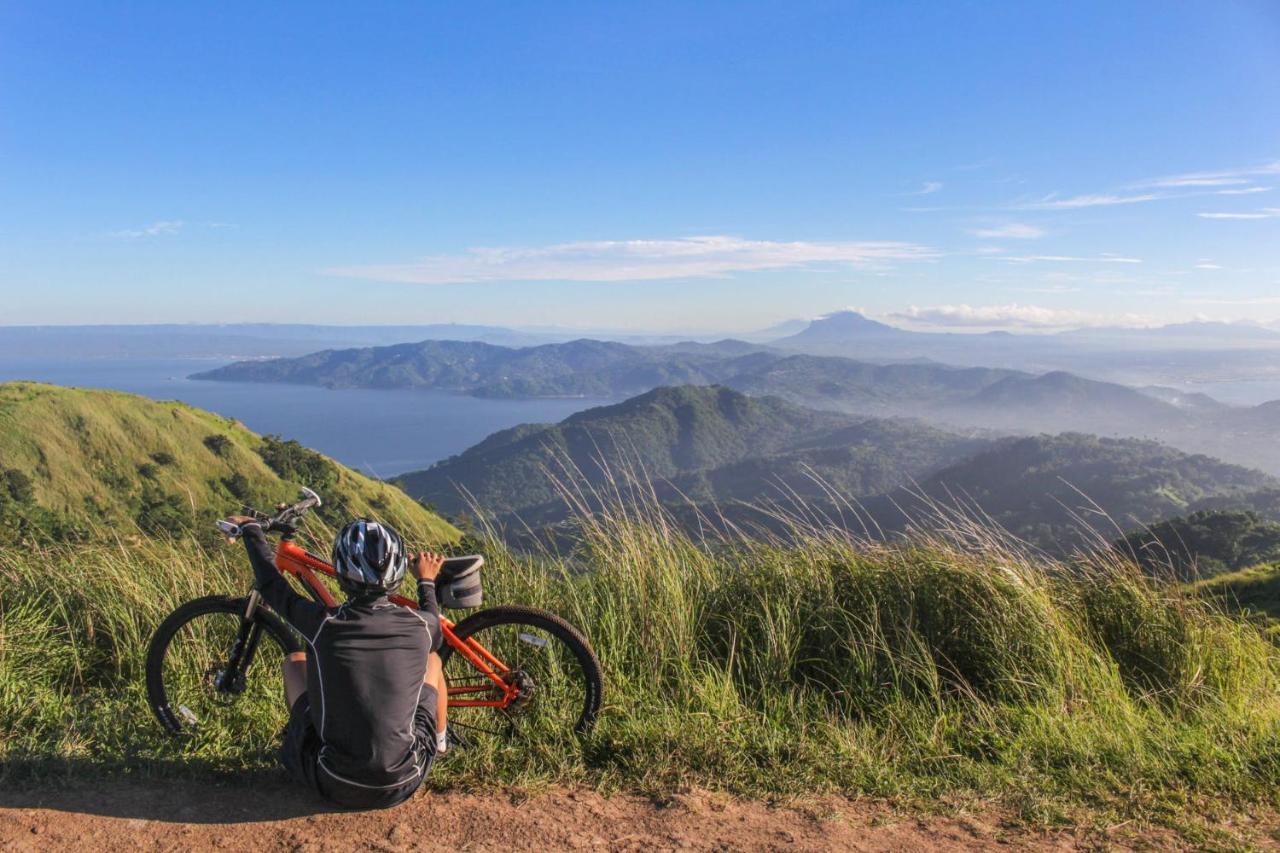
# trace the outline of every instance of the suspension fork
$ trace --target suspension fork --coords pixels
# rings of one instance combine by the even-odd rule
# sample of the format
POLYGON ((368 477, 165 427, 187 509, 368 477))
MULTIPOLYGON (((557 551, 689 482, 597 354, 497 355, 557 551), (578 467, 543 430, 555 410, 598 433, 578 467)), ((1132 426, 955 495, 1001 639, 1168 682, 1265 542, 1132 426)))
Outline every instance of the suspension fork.
POLYGON ((263 628, 255 617, 261 598, 258 590, 254 588, 249 595, 236 638, 229 652, 225 667, 220 674, 216 686, 220 692, 238 692, 243 689, 243 679, 254 659, 260 640, 263 628))

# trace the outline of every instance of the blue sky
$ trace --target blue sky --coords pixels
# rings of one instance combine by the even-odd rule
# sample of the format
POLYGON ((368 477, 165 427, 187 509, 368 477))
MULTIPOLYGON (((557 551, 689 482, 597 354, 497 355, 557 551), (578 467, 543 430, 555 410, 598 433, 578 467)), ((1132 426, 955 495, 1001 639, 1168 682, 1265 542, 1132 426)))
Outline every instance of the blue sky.
POLYGON ((1280 7, 1275 2, 1117 3, 673 3, 0 3, 0 323, 166 322, 171 321, 456 322, 733 331, 852 306, 917 328, 1052 328, 1083 323, 1176 321, 1197 317, 1280 321, 1280 7))

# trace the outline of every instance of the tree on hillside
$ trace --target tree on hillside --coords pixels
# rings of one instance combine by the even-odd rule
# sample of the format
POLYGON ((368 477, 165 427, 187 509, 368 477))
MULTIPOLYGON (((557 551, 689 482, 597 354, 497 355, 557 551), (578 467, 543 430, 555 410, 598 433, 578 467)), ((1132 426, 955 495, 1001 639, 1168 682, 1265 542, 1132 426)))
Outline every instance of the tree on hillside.
POLYGON ((1153 573, 1166 573, 1171 569, 1181 579, 1214 575, 1280 559, 1280 524, 1264 520, 1254 512, 1228 511, 1202 511, 1168 520, 1128 535, 1113 546, 1123 554, 1135 556, 1144 569, 1153 573))

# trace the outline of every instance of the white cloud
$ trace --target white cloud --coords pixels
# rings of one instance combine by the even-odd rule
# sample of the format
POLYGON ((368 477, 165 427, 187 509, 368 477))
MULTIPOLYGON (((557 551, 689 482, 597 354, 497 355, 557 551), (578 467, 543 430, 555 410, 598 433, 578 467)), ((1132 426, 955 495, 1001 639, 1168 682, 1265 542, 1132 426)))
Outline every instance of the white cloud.
POLYGON ((891 315, 893 319, 920 325, 966 328, 995 328, 1010 327, 1047 330, 1096 325, 1137 325, 1143 322, 1141 318, 1114 315, 1104 316, 1068 309, 1060 309, 1014 303, 1005 305, 973 306, 965 304, 922 307, 914 306, 891 315))
POLYGON ((1216 191, 1213 195, 1245 195, 1271 191, 1273 187, 1267 186, 1251 186, 1249 187, 1234 189, 1224 189, 1216 191))
POLYGON ((1044 229, 1031 225, 1020 223, 1010 223, 1005 225, 971 230, 971 234, 978 237, 992 239, 1035 239, 1045 235, 1044 229))
POLYGON ((1248 179, 1259 176, 1280 174, 1280 160, 1255 166, 1237 169, 1188 173, 1157 178, 1134 186, 1143 187, 1203 187, 1239 185, 1249 183, 1248 179))
POLYGON ((1218 264, 1206 261, 1204 261, 1194 265, 1194 269, 1207 270, 1221 270, 1222 266, 1218 264))
POLYGON ((181 220, 161 220, 137 229, 127 229, 113 232, 113 236, 131 239, 145 238, 177 234, 186 224, 181 220))
POLYGON ((1011 205, 1016 209, 1049 210, 1065 210, 1130 204, 1207 195, 1243 195, 1267 191, 1271 187, 1251 186, 1256 178, 1263 176, 1280 175, 1280 160, 1258 166, 1231 170, 1213 171, 1166 176, 1130 184, 1119 192, 1086 194, 1063 198, 1054 193, 1037 200, 1011 205))
POLYGON ((1220 220, 1256 220, 1280 217, 1280 208, 1266 208, 1253 212, 1203 212, 1196 214, 1202 218, 1220 220))
POLYGON ((1055 210, 1060 209, 1072 209, 1142 203, 1167 197, 1159 194, 1150 193, 1135 195, 1098 194, 1090 194, 1058 199, 1055 193, 1036 201, 1022 204, 1017 206, 1023 209, 1055 210))
POLYGON ((351 266, 323 270, 328 275, 395 282, 430 284, 547 280, 611 282, 722 276, 737 272, 799 268, 822 264, 876 265, 887 261, 930 260, 939 256, 934 249, 914 243, 886 241, 830 242, 785 242, 748 240, 730 236, 707 236, 677 239, 584 241, 537 247, 472 248, 461 254, 430 256, 412 263, 351 266))
POLYGON ((925 181, 922 186, 921 189, 911 194, 916 195, 928 195, 937 192, 943 188, 943 183, 938 181, 925 181))
POLYGON ((1135 264, 1142 263, 1141 259, 1118 256, 1107 253, 1092 257, 1076 256, 1049 255, 999 256, 1000 260, 1017 263, 1050 262, 1079 262, 1135 264))

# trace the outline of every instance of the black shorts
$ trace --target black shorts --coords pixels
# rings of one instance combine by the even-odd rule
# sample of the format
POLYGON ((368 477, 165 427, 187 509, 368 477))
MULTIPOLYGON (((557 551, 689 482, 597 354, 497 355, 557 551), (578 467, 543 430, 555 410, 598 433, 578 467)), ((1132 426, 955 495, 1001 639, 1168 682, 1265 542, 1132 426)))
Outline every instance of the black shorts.
POLYGON ((388 788, 359 786, 336 779, 320 765, 319 758, 323 743, 311 719, 309 699, 305 692, 294 704, 283 734, 280 760, 291 778, 331 801, 349 808, 366 809, 391 807, 409 798, 420 786, 434 760, 437 692, 430 684, 423 689, 415 722, 415 754, 426 756, 422 774, 397 787, 388 788))

